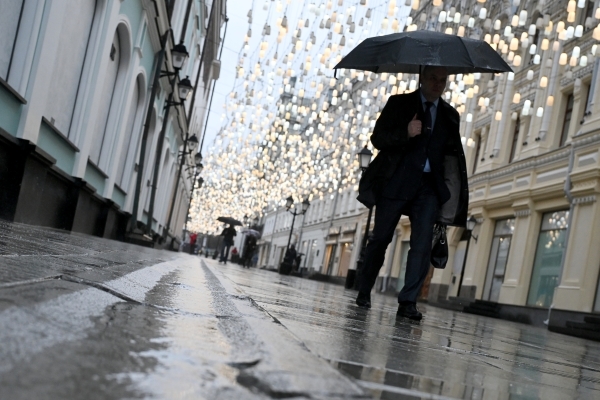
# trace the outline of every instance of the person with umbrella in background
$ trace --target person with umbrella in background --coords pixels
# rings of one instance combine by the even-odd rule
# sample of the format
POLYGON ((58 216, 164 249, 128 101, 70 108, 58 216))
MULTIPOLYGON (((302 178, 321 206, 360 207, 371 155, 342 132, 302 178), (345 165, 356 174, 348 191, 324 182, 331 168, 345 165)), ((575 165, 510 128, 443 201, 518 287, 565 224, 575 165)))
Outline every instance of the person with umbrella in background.
POLYGON ((220 235, 224 237, 223 242, 221 246, 221 253, 219 263, 224 262, 222 263, 227 264, 227 260, 229 253, 230 248, 234 242, 234 238, 237 234, 235 228, 230 224, 224 229, 220 235))
POLYGON ((378 72, 407 72, 420 74, 420 88, 412 93, 391 96, 379 116, 370 139, 379 153, 360 179, 358 200, 370 208, 376 205, 375 225, 367 246, 363 267, 357 273, 358 285, 357 306, 371 308, 370 294, 384 261, 386 250, 391 241, 401 215, 408 215, 411 225, 410 248, 407 261, 404 286, 399 293, 397 316, 421 321, 422 315, 416 307, 416 301, 429 270, 434 226, 436 222, 445 225, 464 226, 467 218, 468 202, 468 187, 465 158, 459 130, 460 114, 441 97, 445 90, 449 73, 488 72, 510 71, 511 69, 486 42, 428 31, 416 31, 371 38, 364 41, 334 68, 353 68, 378 72))

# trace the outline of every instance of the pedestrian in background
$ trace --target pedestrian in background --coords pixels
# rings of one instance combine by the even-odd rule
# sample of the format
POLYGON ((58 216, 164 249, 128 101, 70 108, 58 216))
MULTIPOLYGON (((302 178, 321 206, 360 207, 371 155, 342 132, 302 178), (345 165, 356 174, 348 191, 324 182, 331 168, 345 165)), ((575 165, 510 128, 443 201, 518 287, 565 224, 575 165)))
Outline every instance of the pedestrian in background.
POLYGON ((189 246, 189 253, 193 255, 194 253, 195 255, 195 250, 197 238, 197 234, 196 233, 192 233, 190 236, 189 241, 190 239, 189 246))
POLYGON ((256 249, 257 245, 257 241, 255 237, 253 236, 248 236, 245 247, 243 253, 243 259, 242 263, 243 267, 248 267, 249 269, 251 265, 251 261, 256 249))
POLYGON ((465 226, 468 204, 468 187, 465 159, 459 132, 460 117, 457 111, 440 97, 445 90, 448 74, 444 67, 425 67, 421 75, 421 88, 413 93, 391 96, 376 123, 370 140, 379 153, 362 177, 359 187, 359 200, 364 196, 374 197, 376 206, 375 225, 367 245, 364 265, 358 275, 358 294, 355 304, 368 309, 371 305, 370 294, 384 260, 387 247, 391 241, 401 215, 408 215, 411 225, 410 248, 407 261, 404 286, 399 294, 397 316, 419 320, 423 317, 416 307, 416 301, 429 269, 434 224, 438 222, 446 225, 465 226))
POLYGON ((232 225, 228 225, 222 232, 220 235, 224 237, 223 242, 221 248, 221 255, 218 263, 222 262, 226 265, 230 248, 234 242, 234 238, 237 234, 235 230, 232 225))

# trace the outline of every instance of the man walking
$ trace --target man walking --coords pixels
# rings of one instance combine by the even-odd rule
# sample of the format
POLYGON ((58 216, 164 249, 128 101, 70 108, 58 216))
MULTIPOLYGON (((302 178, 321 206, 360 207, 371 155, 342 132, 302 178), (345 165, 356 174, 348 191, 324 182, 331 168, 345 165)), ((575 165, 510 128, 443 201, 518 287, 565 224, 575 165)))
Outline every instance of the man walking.
POLYGON ((223 243, 221 249, 221 253, 219 263, 222 262, 227 265, 227 260, 229 253, 230 248, 233 244, 234 238, 237 234, 235 228, 231 225, 223 230, 220 236, 224 236, 223 243))
POLYGON ((440 98, 446 87, 448 73, 444 67, 425 67, 421 75, 421 89, 409 94, 391 96, 376 123, 371 139, 372 144, 380 152, 361 178, 358 200, 369 206, 376 205, 375 225, 367 245, 364 266, 358 273, 358 293, 356 304, 362 307, 371 308, 370 293, 383 263, 387 247, 391 241, 401 215, 408 215, 411 225, 410 248, 408 255, 404 286, 399 294, 397 316, 420 320, 423 315, 416 309, 416 300, 429 270, 434 223, 439 222, 447 225, 464 226, 466 222, 468 203, 468 188, 465 159, 459 132, 460 117, 457 111, 440 98))

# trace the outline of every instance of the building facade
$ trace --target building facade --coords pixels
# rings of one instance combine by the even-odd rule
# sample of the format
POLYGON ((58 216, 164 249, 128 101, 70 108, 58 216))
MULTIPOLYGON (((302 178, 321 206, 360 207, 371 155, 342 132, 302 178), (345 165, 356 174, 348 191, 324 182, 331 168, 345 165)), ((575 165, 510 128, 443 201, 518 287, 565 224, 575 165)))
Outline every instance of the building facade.
POLYGON ((191 121, 205 117, 189 107, 194 95, 200 96, 196 103, 205 108, 208 96, 203 88, 213 77, 210 67, 214 61, 214 51, 200 62, 209 24, 220 28, 225 18, 225 1, 171 0, 23 1, 2 2, 0 9, 1 50, 0 61, 0 218, 16 222, 46 226, 123 240, 138 228, 156 243, 178 242, 183 228, 192 187, 192 178, 178 168, 182 164, 194 164, 191 136, 202 134, 191 121), (175 50, 178 43, 184 44, 190 59, 178 69, 175 50), (179 97, 187 75, 196 91, 187 99, 179 97), (199 69, 209 76, 201 86, 196 84, 199 69))

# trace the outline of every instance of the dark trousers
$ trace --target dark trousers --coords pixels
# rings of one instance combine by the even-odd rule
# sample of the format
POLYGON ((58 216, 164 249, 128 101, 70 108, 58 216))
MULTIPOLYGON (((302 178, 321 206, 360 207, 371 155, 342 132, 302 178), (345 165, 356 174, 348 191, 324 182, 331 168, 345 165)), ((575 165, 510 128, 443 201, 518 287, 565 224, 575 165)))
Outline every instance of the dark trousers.
POLYGON ((226 262, 229 254, 230 248, 233 245, 225 242, 223 242, 222 245, 220 259, 219 261, 226 262))
POLYGON ((363 268, 358 274, 359 284, 359 291, 369 293, 373 287, 384 261, 386 250, 392 240, 394 232, 402 214, 409 216, 411 225, 410 248, 407 261, 404 286, 398 296, 398 302, 416 302, 419 293, 430 267, 430 258, 433 235, 433 229, 439 208, 439 202, 431 179, 427 178, 426 174, 423 179, 417 192, 413 198, 408 200, 391 199, 383 197, 376 203, 375 218, 375 226, 368 241, 363 268))

